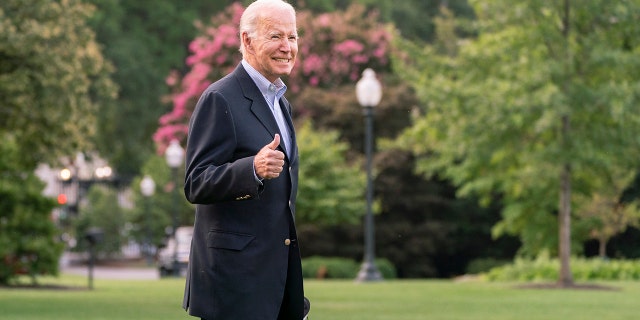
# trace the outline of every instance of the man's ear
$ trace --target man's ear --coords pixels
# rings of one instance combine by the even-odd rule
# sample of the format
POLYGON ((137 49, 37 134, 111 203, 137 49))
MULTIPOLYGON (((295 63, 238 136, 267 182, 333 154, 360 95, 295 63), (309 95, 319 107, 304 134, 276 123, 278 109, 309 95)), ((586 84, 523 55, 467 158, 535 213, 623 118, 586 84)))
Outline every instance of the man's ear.
POLYGON ((253 49, 251 44, 252 40, 247 33, 248 32, 243 32, 242 35, 242 40, 244 48, 245 51, 248 52, 253 53, 253 49))

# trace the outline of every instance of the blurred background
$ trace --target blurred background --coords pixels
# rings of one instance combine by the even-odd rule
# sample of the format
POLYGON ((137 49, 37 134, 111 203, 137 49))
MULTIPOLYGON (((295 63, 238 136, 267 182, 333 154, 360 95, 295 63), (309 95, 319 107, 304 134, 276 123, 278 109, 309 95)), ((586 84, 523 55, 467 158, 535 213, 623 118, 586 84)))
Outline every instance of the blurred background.
MULTIPOLYGON (((286 80, 288 101, 292 102, 301 160, 299 198, 296 216, 303 257, 313 268, 305 276, 328 277, 330 272, 318 260, 360 264, 368 253, 387 278, 450 278, 511 263, 515 258, 558 257, 570 282, 569 257, 634 260, 640 257, 639 203, 640 187, 640 1, 633 1, 469 0, 291 0, 298 13, 299 52, 295 69, 286 80), (372 69, 381 85, 381 101, 366 105, 356 94, 356 85, 366 68, 372 69), (370 235, 375 255, 364 244, 370 235), (364 223, 371 213, 373 225, 364 223)), ((169 274, 179 272, 195 211, 182 194, 184 170, 183 155, 189 117, 199 96, 207 86, 234 68, 240 60, 237 24, 244 7, 252 1, 100 0, 3 0, 0 9, 0 284, 21 275, 55 274, 67 264, 88 262, 88 249, 95 250, 97 262, 130 261, 152 265, 169 274)))

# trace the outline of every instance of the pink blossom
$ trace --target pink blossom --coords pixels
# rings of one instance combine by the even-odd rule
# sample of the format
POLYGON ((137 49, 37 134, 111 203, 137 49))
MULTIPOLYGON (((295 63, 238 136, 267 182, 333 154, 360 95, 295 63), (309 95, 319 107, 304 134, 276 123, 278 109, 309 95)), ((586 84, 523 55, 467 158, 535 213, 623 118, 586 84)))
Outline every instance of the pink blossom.
POLYGON ((319 82, 319 78, 316 76, 312 76, 311 78, 310 76, 309 82, 313 87, 318 86, 319 82))
POLYGON ((318 26, 323 27, 327 27, 330 25, 331 21, 330 15, 326 13, 319 15, 316 19, 318 26))
POLYGON ((178 72, 174 70, 171 70, 168 76, 165 78, 165 82, 167 86, 171 87, 175 86, 178 82, 179 78, 178 72))
POLYGON ((238 25, 240 21, 242 13, 243 13, 245 8, 239 3, 238 2, 234 2, 231 6, 230 10, 232 13, 232 19, 233 25, 238 25))
POLYGON ((352 61, 356 64, 364 64, 368 62, 369 61, 369 57, 363 54, 358 54, 352 57, 352 61))
POLYGON ((188 132, 188 127, 184 124, 177 124, 175 125, 170 125, 160 128, 156 132, 153 136, 153 139, 156 143, 158 147, 157 152, 159 154, 163 154, 170 141, 175 139, 179 140, 183 140, 186 136, 188 132))
POLYGON ((364 45, 357 41, 352 39, 349 39, 335 45, 334 48, 335 51, 342 54, 346 56, 356 53, 362 52, 363 48, 364 50, 364 45))
POLYGON ((304 75, 310 75, 312 72, 320 70, 322 67, 322 60, 319 56, 315 54, 312 54, 305 58, 304 59, 302 65, 302 71, 304 75))
POLYGON ((386 50, 384 47, 380 46, 374 50, 372 55, 378 59, 383 59, 386 55, 386 50))

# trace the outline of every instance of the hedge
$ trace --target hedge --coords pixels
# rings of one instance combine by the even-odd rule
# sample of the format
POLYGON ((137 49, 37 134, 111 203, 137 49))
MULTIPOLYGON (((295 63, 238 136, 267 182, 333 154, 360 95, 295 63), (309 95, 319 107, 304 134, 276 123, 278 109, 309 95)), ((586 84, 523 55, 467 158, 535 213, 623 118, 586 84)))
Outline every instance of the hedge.
MULTIPOLYGON (((333 279, 354 279, 357 275, 361 265, 357 262, 351 259, 338 257, 327 257, 313 256, 302 260, 303 277, 306 278, 333 279)), ((393 279, 397 277, 395 267, 386 259, 375 259, 377 267, 384 279, 393 279)))
MULTIPOLYGON (((572 258, 570 263, 573 279, 577 281, 598 280, 640 280, 640 260, 613 260, 597 258, 572 258)), ((488 281, 540 281, 557 280, 559 276, 559 264, 559 259, 539 258, 534 260, 521 259, 517 259, 511 264, 493 268, 483 275, 488 281)))

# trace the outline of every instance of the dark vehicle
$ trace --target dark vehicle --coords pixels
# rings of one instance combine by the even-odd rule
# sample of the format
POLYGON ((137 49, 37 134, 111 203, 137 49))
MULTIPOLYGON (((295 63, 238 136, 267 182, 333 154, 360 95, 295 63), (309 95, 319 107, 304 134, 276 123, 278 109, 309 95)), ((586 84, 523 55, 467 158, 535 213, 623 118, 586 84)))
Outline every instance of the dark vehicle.
POLYGON ((158 253, 158 266, 161 278, 162 277, 173 275, 182 275, 186 274, 186 270, 188 263, 193 232, 193 227, 189 226, 184 226, 176 229, 175 238, 171 237, 168 238, 166 244, 158 253), (174 254, 177 262, 174 264, 174 254), (174 270, 176 264, 178 269, 174 270))

